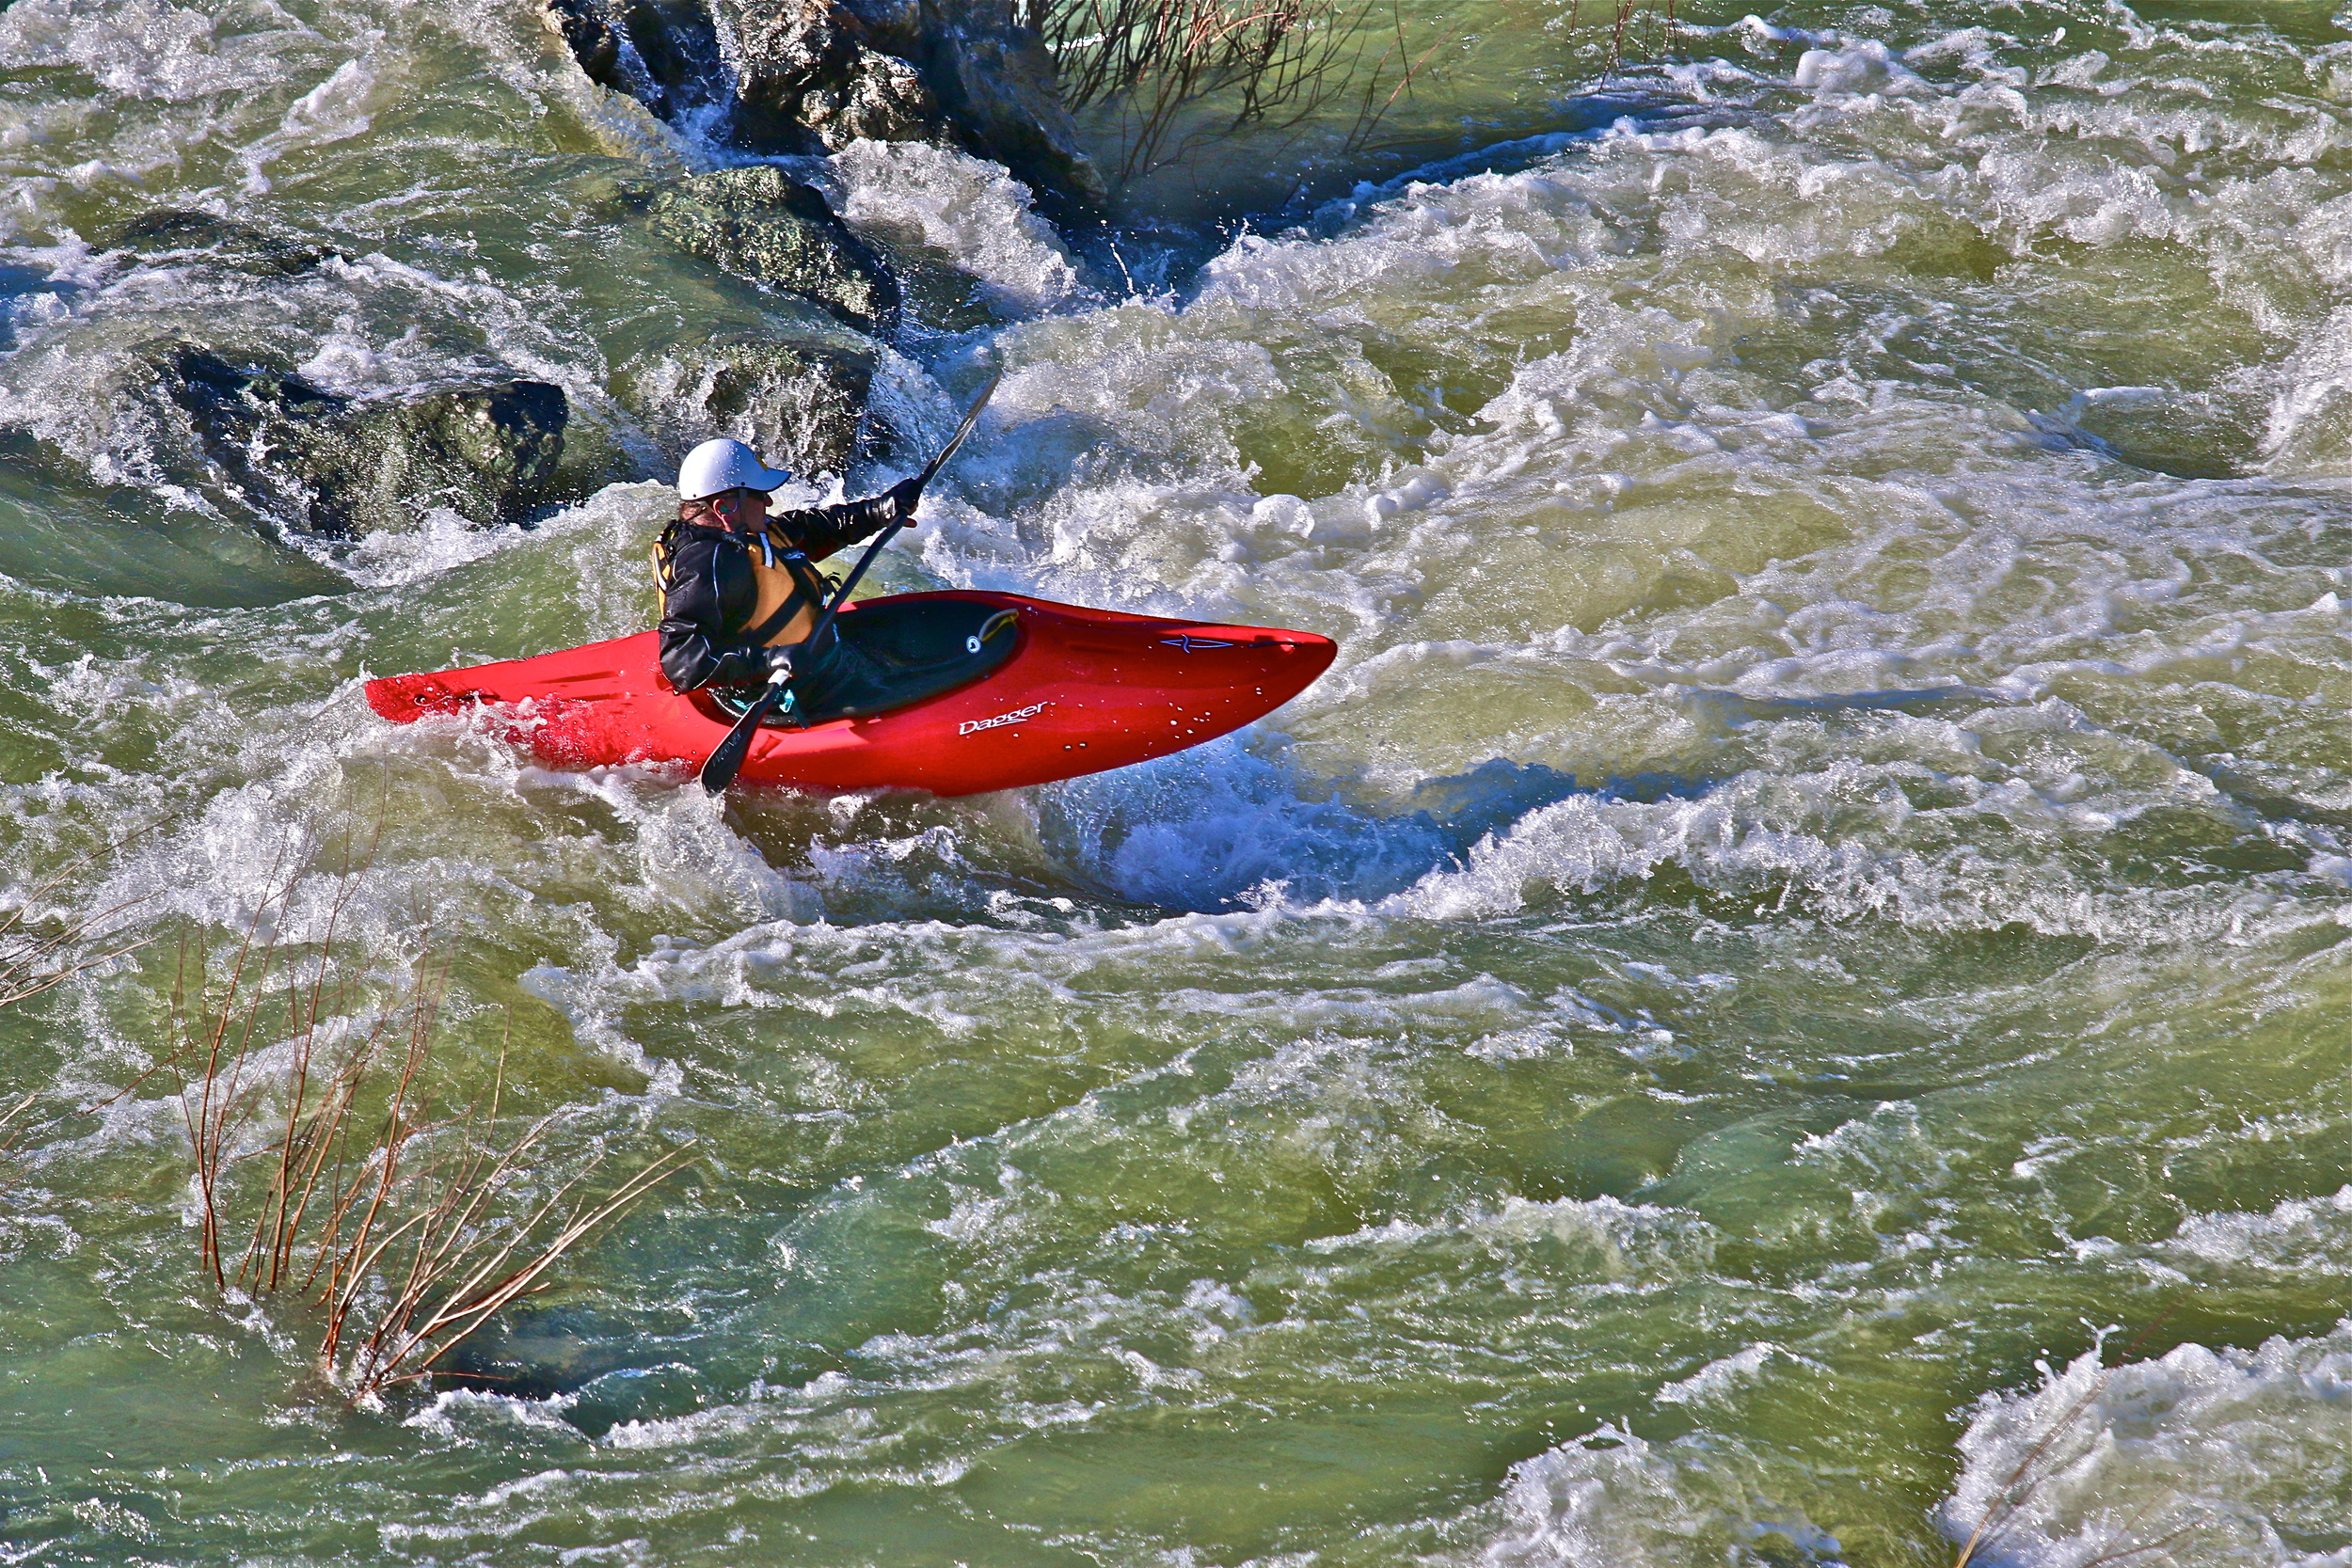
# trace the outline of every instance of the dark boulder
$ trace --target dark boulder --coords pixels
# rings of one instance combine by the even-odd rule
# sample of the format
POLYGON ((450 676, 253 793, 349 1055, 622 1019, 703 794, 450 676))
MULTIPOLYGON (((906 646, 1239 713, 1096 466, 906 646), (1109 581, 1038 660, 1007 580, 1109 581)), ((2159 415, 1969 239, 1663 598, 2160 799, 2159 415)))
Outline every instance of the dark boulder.
POLYGON ((548 502, 563 451, 569 406, 561 388, 543 381, 519 380, 485 386, 442 388, 413 399, 358 404, 296 444, 292 466, 310 491, 310 527, 324 532, 352 534, 412 522, 435 507, 447 507, 476 527, 517 523, 548 502))
POLYGON ((183 341, 165 346, 148 362, 160 393, 185 418, 191 438, 187 459, 254 509, 287 525, 338 537, 413 525, 429 510, 445 506, 477 526, 516 522, 552 499, 569 407, 561 388, 529 380, 441 388, 408 398, 359 401, 326 391, 288 372, 237 363, 183 341))
POLYGON ((924 5, 923 72, 968 150, 999 162, 1066 216, 1103 209, 1109 198, 1101 175, 1079 143, 1075 126, 1061 98, 1054 57, 1036 30, 1017 25, 1009 0, 953 6, 929 0, 924 5))
POLYGON ((630 363, 615 378, 614 394, 653 430, 667 460, 675 460, 699 441, 723 435, 744 440, 770 461, 801 475, 844 472, 854 460, 878 455, 892 437, 865 415, 880 357, 874 349, 818 336, 784 338, 749 331, 727 331, 671 345, 630 363))
POLYGON ((645 203, 651 228, 672 243, 738 277, 803 296, 850 325, 868 331, 896 329, 901 293, 886 263, 834 215, 820 194, 769 166, 754 166, 695 176, 655 193, 645 203))
POLYGON ((703 0, 542 0, 542 19, 593 81, 643 102, 660 117, 680 123, 705 118, 723 118, 732 108, 728 74, 714 22, 703 0))
POLYGON ((940 104, 914 62, 875 46, 857 15, 825 0, 715 0, 716 11, 734 35, 739 108, 734 131, 740 144, 756 151, 803 152, 837 148, 853 139, 946 141, 954 135, 940 104))
POLYGON ((132 251, 150 261, 200 260, 263 275, 289 276, 303 272, 340 253, 330 248, 275 236, 248 224, 193 210, 157 209, 119 225, 105 240, 105 248, 132 251))
POLYGON ((1019 24, 1011 0, 543 0, 548 22, 590 75, 681 124, 700 112, 715 90, 724 103, 705 127, 743 150, 765 154, 798 154, 834 150, 856 138, 949 145, 1002 163, 1034 190, 1047 208, 1070 217, 1098 212, 1108 199, 1101 177, 1082 149, 1058 90, 1054 59, 1037 32, 1019 24), (721 35, 729 40, 724 71, 696 63, 716 56, 721 35))
POLYGON ((589 78, 609 88, 635 96, 638 85, 623 68, 622 45, 625 34, 598 0, 546 0, 542 13, 546 24, 563 42, 589 78))
POLYGON ((808 150, 809 140, 833 150, 858 136, 955 146, 1002 163, 1048 202, 1068 211, 1100 208, 1107 197, 1099 174, 1082 150, 1059 93, 1053 57, 1035 30, 1018 25, 1010 0, 713 0, 737 40, 741 112, 736 133, 746 147, 784 152, 808 150))

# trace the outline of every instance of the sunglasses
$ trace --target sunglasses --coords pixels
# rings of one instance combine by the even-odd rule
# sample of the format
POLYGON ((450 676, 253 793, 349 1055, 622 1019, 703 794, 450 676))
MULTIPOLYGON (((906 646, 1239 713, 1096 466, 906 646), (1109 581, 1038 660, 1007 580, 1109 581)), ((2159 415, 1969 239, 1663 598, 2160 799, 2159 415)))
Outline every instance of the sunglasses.
POLYGON ((730 520, 753 510, 755 501, 763 505, 769 500, 765 494, 746 488, 738 488, 690 503, 690 510, 707 513, 730 520))

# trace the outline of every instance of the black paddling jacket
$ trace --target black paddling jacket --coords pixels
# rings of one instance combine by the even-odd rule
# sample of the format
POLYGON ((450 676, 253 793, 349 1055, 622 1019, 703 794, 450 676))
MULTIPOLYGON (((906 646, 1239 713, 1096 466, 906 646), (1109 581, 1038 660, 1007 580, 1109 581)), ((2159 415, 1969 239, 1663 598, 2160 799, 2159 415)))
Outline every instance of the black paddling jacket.
POLYGON ((707 685, 755 684, 766 680, 768 668, 762 654, 804 604, 822 605, 825 588, 813 563, 872 535, 897 516, 893 499, 886 494, 842 505, 782 513, 767 518, 765 536, 703 524, 673 523, 655 549, 656 574, 664 603, 659 632, 660 668, 674 689, 684 692, 707 685), (760 602, 760 577, 782 569, 800 589, 762 627, 751 624, 760 602))

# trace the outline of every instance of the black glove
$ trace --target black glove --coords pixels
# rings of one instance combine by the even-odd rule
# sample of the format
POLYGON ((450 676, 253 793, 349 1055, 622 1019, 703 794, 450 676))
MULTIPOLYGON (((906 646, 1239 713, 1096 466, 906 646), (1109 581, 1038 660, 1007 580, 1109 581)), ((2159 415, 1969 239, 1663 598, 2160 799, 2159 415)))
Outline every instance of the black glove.
POLYGON ((794 668, 793 648, 781 646, 768 646, 754 650, 753 659, 763 676, 771 680, 780 670, 788 679, 794 668))
POLYGON ((891 516, 894 521, 906 519, 914 516, 921 492, 920 479, 912 477, 898 483, 884 493, 884 497, 891 504, 891 516))

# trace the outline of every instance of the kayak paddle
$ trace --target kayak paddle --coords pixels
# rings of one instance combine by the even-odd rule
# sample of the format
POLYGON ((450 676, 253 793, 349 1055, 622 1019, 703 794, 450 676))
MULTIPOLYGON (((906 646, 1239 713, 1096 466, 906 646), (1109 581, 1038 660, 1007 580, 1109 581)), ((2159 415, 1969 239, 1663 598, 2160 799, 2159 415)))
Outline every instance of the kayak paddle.
MULTIPOLYGON (((788 660, 771 673, 765 687, 711 753, 700 771, 700 782, 707 792, 714 796, 723 792, 737 777, 763 720, 786 692, 795 673, 788 660)), ((907 510, 883 528, 826 605, 803 646, 814 645, 831 626, 836 614, 882 547, 913 514, 914 500, 910 500, 907 510)), ((914 486, 915 499, 967 438, 1004 373, 1000 365, 983 385, 952 437, 916 478, 914 486)))

